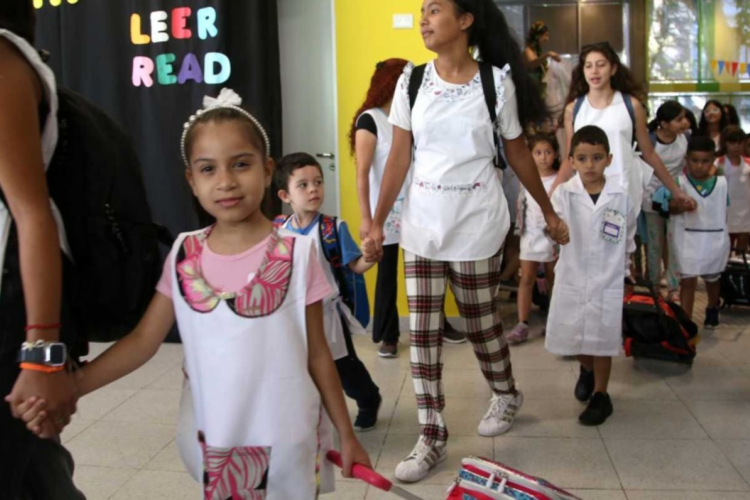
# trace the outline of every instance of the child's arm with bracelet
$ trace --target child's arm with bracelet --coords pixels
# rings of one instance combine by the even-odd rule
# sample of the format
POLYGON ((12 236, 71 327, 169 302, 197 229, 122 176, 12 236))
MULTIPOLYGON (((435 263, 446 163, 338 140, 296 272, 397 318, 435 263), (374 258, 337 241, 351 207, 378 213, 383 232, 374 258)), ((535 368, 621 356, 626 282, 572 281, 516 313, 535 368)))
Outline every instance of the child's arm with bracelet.
MULTIPOLYGON (((140 367, 153 357, 176 320, 172 300, 160 293, 156 293, 142 319, 134 330, 90 363, 77 372, 79 396, 83 396, 127 375, 140 367)), ((42 431, 42 424, 47 416, 44 410, 45 400, 27 401, 19 407, 19 412, 30 430, 39 435, 42 431)))
POLYGON ((306 317, 308 344, 308 365, 311 376, 320 393, 325 408, 338 432, 340 439, 343 464, 342 472, 345 477, 351 477, 352 464, 357 463, 372 468, 368 454, 355 436, 343 395, 343 389, 324 334, 322 302, 306 306, 306 317))

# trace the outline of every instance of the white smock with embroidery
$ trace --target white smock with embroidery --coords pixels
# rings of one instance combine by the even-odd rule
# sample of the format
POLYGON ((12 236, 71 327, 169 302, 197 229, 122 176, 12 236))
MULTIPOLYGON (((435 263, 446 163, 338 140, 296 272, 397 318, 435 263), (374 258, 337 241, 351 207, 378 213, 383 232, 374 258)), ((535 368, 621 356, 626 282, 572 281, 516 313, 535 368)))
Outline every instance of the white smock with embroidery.
MULTIPOLYGON (((374 215, 378 202, 386 165, 393 141, 393 127, 388 121, 388 116, 381 108, 375 108, 363 112, 374 119, 377 129, 377 139, 376 146, 369 175, 369 200, 372 217, 374 215)), ((400 240, 402 209, 407 187, 411 181, 411 170, 410 170, 400 193, 385 222, 383 230, 385 238, 384 245, 398 244, 400 240)))
MULTIPOLYGON (((607 135, 613 160, 611 164, 605 171, 606 179, 618 182, 634 201, 636 212, 639 213, 641 208, 641 202, 644 190, 644 169, 652 170, 648 165, 642 166, 642 160, 635 154, 632 142, 633 136, 633 123, 629 114, 621 93, 615 92, 611 104, 603 109, 597 109, 592 106, 586 96, 574 122, 574 132, 588 125, 594 125, 602 129, 607 135)), ((651 171, 648 175, 650 181, 651 171)))
POLYGON ((227 498, 264 498, 268 500, 313 499, 320 492, 331 490, 333 478, 331 469, 324 457, 333 444, 332 426, 323 408, 320 395, 309 373, 306 314, 307 268, 313 244, 311 238, 295 237, 284 230, 271 238, 266 255, 256 275, 236 297, 213 292, 202 277, 198 263, 207 231, 181 234, 173 249, 173 302, 182 340, 193 405, 194 453, 203 455, 194 461, 203 463, 204 499, 223 500, 227 498))
POLYGON ((706 196, 702 196, 684 174, 676 179, 682 190, 697 202, 697 210, 670 216, 669 226, 673 236, 678 271, 681 275, 694 277, 722 273, 727 265, 730 252, 730 240, 727 228, 727 198, 728 186, 726 177, 718 176, 713 190, 706 196))
POLYGON ((716 166, 722 168, 728 185, 729 206, 727 210, 728 214, 727 220, 728 230, 730 234, 735 233, 750 233, 750 161, 748 158, 740 157, 740 164, 736 166, 732 164, 725 156, 716 161, 716 166))
POLYGON ((608 179, 595 206, 580 178, 576 176, 556 189, 552 197, 552 203, 557 213, 568 225, 570 233, 570 243, 562 247, 555 271, 555 281, 548 318, 545 346, 549 352, 560 355, 618 356, 622 348, 622 319, 625 276, 629 275, 630 254, 635 250, 636 213, 635 206, 619 184, 608 179))
MULTIPOLYGON (((390 123, 413 133, 415 147, 412 179, 403 206, 401 245, 406 251, 428 259, 440 261, 474 261, 487 259, 497 254, 503 243, 509 227, 508 207, 493 161, 496 151, 493 135, 495 131, 486 104, 479 72, 468 84, 457 85, 444 82, 436 72, 434 62, 426 64, 424 77, 412 112, 407 89, 413 65, 408 63, 399 80, 391 109, 390 123)), ((503 69, 493 68, 496 87, 498 120, 495 126, 503 137, 512 141, 523 133, 518 118, 515 90, 508 65, 503 69)))
MULTIPOLYGON (((50 165, 58 140, 58 125, 57 120, 58 102, 56 82, 53 72, 41 59, 37 51, 24 39, 4 29, 0 29, 0 37, 12 43, 26 59, 38 76, 41 84, 44 99, 48 107, 48 113, 42 125, 43 129, 41 136, 42 155, 45 171, 50 165)), ((5 256, 12 222, 12 218, 9 210, 1 200, 0 202, 0 271, 4 268, 5 256)), ((70 257, 70 253, 61 216, 54 202, 51 200, 53 216, 57 225, 61 249, 70 257)), ((2 272, 0 272, 0 290, 2 285, 2 272)))

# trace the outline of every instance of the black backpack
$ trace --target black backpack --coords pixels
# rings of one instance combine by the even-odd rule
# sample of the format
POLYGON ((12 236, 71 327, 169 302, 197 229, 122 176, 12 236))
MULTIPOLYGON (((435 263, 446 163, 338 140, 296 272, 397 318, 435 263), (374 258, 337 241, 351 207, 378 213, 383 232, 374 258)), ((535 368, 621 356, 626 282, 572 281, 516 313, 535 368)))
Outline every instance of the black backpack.
POLYGON ((166 230, 153 223, 137 155, 126 133, 115 121, 100 109, 76 93, 59 88, 59 140, 47 174, 50 195, 61 212, 74 266, 72 306, 89 341, 111 341, 122 337, 135 327, 152 299, 161 271, 159 240, 169 244, 173 240, 166 230))
MULTIPOLYGON (((496 108, 497 102, 493 66, 488 63, 479 61, 480 76, 485 100, 494 132, 494 125, 497 120, 496 108)), ((410 76, 408 91, 410 102, 410 109, 413 110, 421 86, 423 81, 426 65, 425 64, 414 67, 410 76)), ((498 134, 493 132, 493 136, 496 150, 495 157, 493 162, 496 167, 503 170, 508 167, 501 153, 501 147, 498 134)))

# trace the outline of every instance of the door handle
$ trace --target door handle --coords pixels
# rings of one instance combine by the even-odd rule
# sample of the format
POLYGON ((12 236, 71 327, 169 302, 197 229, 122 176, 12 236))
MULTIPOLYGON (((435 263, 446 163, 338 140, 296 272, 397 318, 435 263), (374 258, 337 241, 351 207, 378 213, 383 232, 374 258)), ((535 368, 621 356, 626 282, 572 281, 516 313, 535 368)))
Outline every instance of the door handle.
POLYGON ((335 154, 333 153, 316 153, 316 157, 321 158, 329 159, 333 159, 335 158, 335 154))

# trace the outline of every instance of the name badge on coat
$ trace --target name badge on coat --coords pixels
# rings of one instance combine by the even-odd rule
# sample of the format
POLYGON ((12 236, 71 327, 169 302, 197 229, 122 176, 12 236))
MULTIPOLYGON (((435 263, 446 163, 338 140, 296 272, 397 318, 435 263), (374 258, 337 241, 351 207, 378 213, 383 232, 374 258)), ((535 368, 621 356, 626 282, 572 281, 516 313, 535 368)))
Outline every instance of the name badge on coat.
POLYGON ((626 217, 621 212, 611 209, 607 209, 604 214, 601 232, 601 238, 612 243, 618 243, 622 241, 625 230, 626 217))

